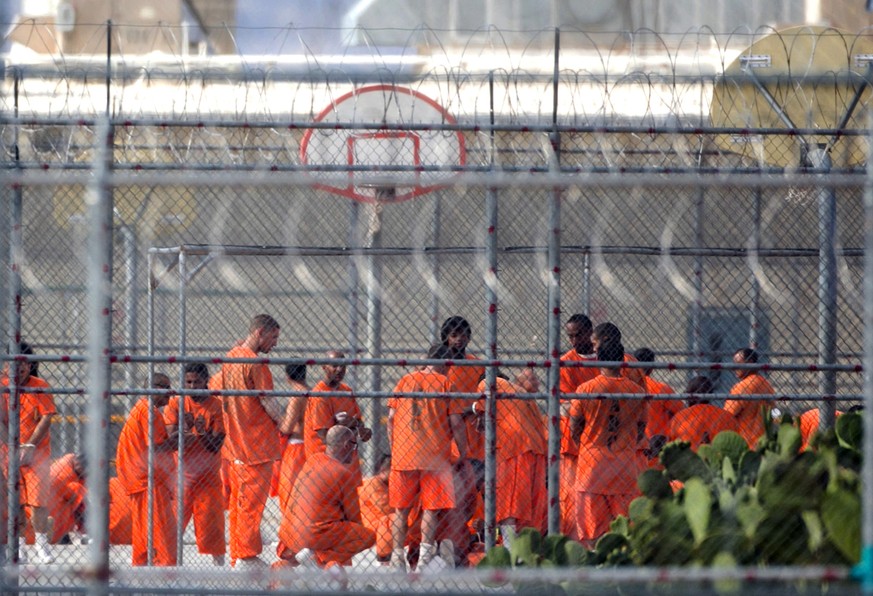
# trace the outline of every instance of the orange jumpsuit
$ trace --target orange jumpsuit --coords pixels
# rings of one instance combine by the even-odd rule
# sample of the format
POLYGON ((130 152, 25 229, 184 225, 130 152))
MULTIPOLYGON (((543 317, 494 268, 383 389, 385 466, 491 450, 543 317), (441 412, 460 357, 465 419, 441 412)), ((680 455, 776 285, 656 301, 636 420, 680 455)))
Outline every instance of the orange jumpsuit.
POLYGON ((132 522, 131 501, 119 478, 115 477, 109 480, 109 543, 112 545, 130 545, 132 542, 132 522))
MULTIPOLYGON (((422 510, 450 509, 455 505, 455 497, 451 471, 452 437, 449 415, 463 413, 465 406, 463 400, 453 399, 391 397, 388 401, 388 408, 394 411, 391 435, 392 458, 389 485, 389 504, 395 508, 411 507, 420 494, 422 510)), ((415 370, 401 378, 395 387, 395 393, 418 392, 441 394, 453 391, 453 387, 447 377, 441 374, 415 370)))
POLYGON ((52 490, 51 501, 49 508, 49 514, 53 519, 51 542, 56 543, 68 533, 78 527, 78 522, 83 520, 83 513, 86 491, 83 479, 76 474, 73 464, 75 458, 74 454, 68 454, 51 462, 50 469, 50 474, 52 490))
MULTIPOLYGON (((646 430, 646 436, 651 437, 658 435, 668 436, 671 420, 675 414, 684 407, 682 402, 678 400, 653 400, 648 403, 648 420, 646 430)), ((649 376, 644 376, 644 389, 647 394, 658 395, 674 394, 676 392, 669 385, 656 380, 649 376)))
MULTIPOLYGON (((455 392, 466 393, 476 393, 480 382, 484 377, 486 368, 479 366, 453 366, 448 369, 447 376, 455 392)), ((477 418, 468 410, 477 399, 462 400, 465 406, 464 419, 467 433, 467 458, 484 460, 484 434, 477 427, 477 418)), ((465 360, 472 361, 479 360, 474 356, 467 354, 465 360)))
MULTIPOLYGON (((738 432, 749 444, 750 448, 754 448, 758 439, 764 432, 764 416, 769 416, 769 412, 773 402, 768 400, 760 400, 748 401, 727 399, 724 405, 724 409, 734 416, 738 424, 738 432)), ((758 373, 753 373, 738 382, 730 391, 730 395, 742 395, 775 394, 774 390, 768 381, 758 373)))
MULTIPOLYGON (((578 446, 572 439, 569 413, 569 403, 578 386, 596 377, 599 373, 599 368, 560 368, 560 392, 564 396, 560 423, 561 435, 559 483, 561 514, 561 533, 573 539, 577 537, 576 525, 575 486, 575 479, 577 463, 578 446)), ((591 361, 597 359, 592 355, 580 355, 575 349, 571 349, 561 357, 561 361, 591 361)))
MULTIPOLYGON (((533 527, 543 532, 547 531, 547 513, 548 499, 546 488, 547 445, 545 429, 542 424, 542 413, 534 400, 498 397, 496 404, 496 519, 498 523, 510 518, 517 520, 517 528, 533 527)), ((497 392, 511 394, 516 392, 515 386, 508 381, 497 377, 497 392)), ((484 380, 479 387, 479 391, 487 391, 484 380)), ((484 399, 479 406, 484 409, 484 399)))
MULTIPOLYGON (((118 439, 116 462, 118 477, 131 499, 132 525, 132 565, 147 565, 147 523, 148 509, 147 505, 148 471, 148 398, 142 398, 132 409, 118 439)), ((154 451, 154 489, 153 502, 154 546, 153 563, 158 566, 175 566, 177 562, 176 523, 173 506, 174 496, 173 485, 175 466, 172 451, 154 451)), ((153 438, 156 446, 169 441, 161 410, 154 408, 153 438)))
POLYGON ((598 396, 590 399, 575 399, 571 405, 570 413, 573 418, 581 417, 585 423, 580 439, 576 479, 577 501, 577 529, 580 540, 590 543, 606 532, 612 519, 618 515, 626 515, 629 503, 638 495, 637 476, 646 466, 645 458, 638 448, 645 433, 647 407, 641 400, 607 399, 609 393, 644 393, 640 386, 624 377, 601 376, 578 387, 576 393, 598 396))
MULTIPOLYGON (((33 457, 30 464, 20 468, 23 489, 20 504, 34 507, 49 507, 51 503, 51 491, 50 470, 51 460, 50 431, 35 446, 33 457)), ((46 416, 52 417, 56 412, 52 395, 48 393, 28 393, 26 388, 49 388, 48 383, 40 378, 32 375, 21 385, 20 402, 20 443, 28 443, 41 419, 46 416)), ((9 378, 3 378, 0 383, 8 388, 9 378)), ((7 395, 7 412, 8 410, 8 393, 7 395)))
POLYGON ((721 432, 730 430, 737 432, 738 426, 735 418, 724 409, 710 404, 698 404, 688 407, 675 414, 671 422, 667 437, 671 440, 678 440, 689 441, 693 450, 696 451, 701 444, 708 444, 721 432))
MULTIPOLYGON (((802 413, 798 418, 802 440, 801 451, 806 450, 813 435, 819 430, 820 422, 820 413, 819 408, 813 408, 802 413)), ((837 410, 835 414, 836 417, 842 416, 843 412, 837 410)))
MULTIPOLYGON (((392 518, 395 513, 389 504, 389 493, 388 482, 380 476, 371 476, 363 479, 362 485, 358 489, 360 507, 363 525, 374 531, 377 557, 386 558, 392 553, 392 537, 391 530, 392 518)), ((421 511, 420 506, 413 506, 408 516, 406 546, 419 545, 421 537, 421 511)))
MULTIPOLYGON (((229 550, 232 560, 259 556, 263 548, 260 526, 269 494, 274 462, 280 457, 277 425, 268 414, 258 397, 225 395, 222 399, 224 417, 226 456, 228 460, 229 502, 229 550)), ((226 390, 251 390, 270 391, 274 388, 272 376, 267 364, 250 362, 246 363, 223 363, 221 371, 221 386, 226 390)), ((228 358, 256 358, 257 354, 244 346, 236 346, 227 353, 228 358)))
POLYGON ((279 541, 277 552, 280 558, 288 559, 304 548, 312 549, 321 565, 333 562, 349 566, 354 555, 375 545, 375 532, 362 524, 357 491, 357 480, 352 468, 323 453, 316 453, 308 458, 295 484, 293 497, 294 507, 283 511, 282 519, 278 533, 279 541))
POLYGON ((302 469, 306 459, 304 444, 301 439, 292 437, 287 437, 286 444, 283 453, 279 468, 276 493, 279 499, 280 511, 283 511, 292 503, 291 498, 294 484, 302 469))
MULTIPOLYGON (((212 395, 199 402, 189 396, 185 396, 184 412, 195 420, 195 425, 185 431, 195 433, 194 437, 186 437, 183 462, 184 466, 183 529, 187 525, 193 514, 196 541, 201 554, 222 555, 226 552, 225 535, 225 525, 220 470, 221 461, 218 451, 210 451, 200 438, 198 426, 210 433, 224 434, 223 418, 220 400, 212 395)), ((173 396, 164 410, 164 423, 172 428, 178 427, 179 413, 179 396, 173 396)))
MULTIPOLYGON (((306 460, 313 454, 326 451, 323 440, 318 436, 318 431, 326 431, 336 423, 334 417, 337 413, 344 412, 351 418, 361 419, 362 414, 350 387, 342 383, 335 389, 331 389, 324 381, 320 381, 312 389, 313 394, 308 398, 304 415, 303 440, 306 460), (345 392, 351 394, 347 397, 317 397, 316 392, 332 392, 330 391, 345 392)), ((359 459, 356 455, 351 464, 357 478, 358 485, 360 485, 362 477, 359 459)))

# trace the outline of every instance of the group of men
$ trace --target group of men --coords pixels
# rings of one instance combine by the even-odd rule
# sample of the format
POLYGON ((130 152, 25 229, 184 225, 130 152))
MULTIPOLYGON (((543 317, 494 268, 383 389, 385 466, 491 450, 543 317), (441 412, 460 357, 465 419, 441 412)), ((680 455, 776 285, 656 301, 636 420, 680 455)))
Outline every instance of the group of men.
MULTIPOLYGON (((476 545, 476 520, 482 518, 482 462, 484 458, 485 398, 447 398, 446 393, 486 394, 485 368, 467 350, 473 330, 463 317, 449 317, 440 328, 440 340, 425 355, 438 363, 412 370, 398 381, 388 402, 387 431, 391 449, 372 478, 363 479, 357 445, 372 438, 351 387, 345 384, 344 353, 331 351, 320 382, 309 388, 304 366, 290 365, 284 369, 294 395, 289 400, 276 397, 270 367, 258 357, 277 345, 281 326, 270 314, 253 317, 246 337, 229 351, 219 371, 212 376, 203 362, 186 365, 184 395, 174 395, 167 374, 152 375, 153 396, 139 400, 128 416, 117 443, 114 502, 127 496, 133 564, 175 565, 177 561, 177 466, 183 466, 182 523, 193 519, 198 550, 223 566, 227 550, 232 564, 241 569, 264 566, 261 524, 268 497, 277 495, 281 513, 277 554, 281 565, 321 567, 349 564, 354 555, 375 545, 378 558, 396 569, 432 569, 464 563, 476 545), (180 430, 184 447, 181 463, 177 454, 180 430), (148 552, 150 518, 152 552, 148 552)), ((766 399, 729 399, 722 408, 704 402, 712 384, 704 377, 693 378, 686 392, 701 396, 687 406, 677 399, 638 399, 628 394, 662 395, 674 391, 651 377, 651 370, 626 363, 655 360, 651 349, 625 353, 620 330, 612 322, 593 326, 588 316, 576 314, 565 323, 571 349, 561 357, 560 386, 562 401, 559 489, 562 533, 592 545, 637 494, 636 477, 653 461, 653 449, 670 439, 690 440, 694 449, 723 430, 737 430, 752 446, 763 431, 770 404, 766 399), (581 363, 604 362, 597 368, 581 363)), ((531 367, 510 378, 498 371, 496 386, 496 518, 502 540, 508 545, 521 527, 547 527, 547 418, 530 394, 540 393, 539 379, 531 367)), ((40 559, 51 560, 49 515, 36 478, 47 477, 48 431, 54 410, 49 393, 23 393, 21 407, 23 503, 28 506, 40 559)), ((750 366, 735 370, 740 380, 731 392, 742 396, 773 394, 772 386, 750 366)), ((18 374, 22 389, 42 381, 22 361, 18 374)), ((738 365, 758 362, 755 350, 741 349, 733 359, 738 365)))

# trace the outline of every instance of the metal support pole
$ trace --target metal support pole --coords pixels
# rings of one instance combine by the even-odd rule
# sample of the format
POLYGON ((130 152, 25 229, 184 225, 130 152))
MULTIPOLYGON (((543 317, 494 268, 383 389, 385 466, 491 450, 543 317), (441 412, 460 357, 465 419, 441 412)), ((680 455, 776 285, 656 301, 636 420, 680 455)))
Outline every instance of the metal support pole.
MULTIPOLYGON (((185 437, 184 405, 187 398, 185 391, 185 365, 180 363, 179 385, 176 393, 179 397, 178 427, 177 504, 177 565, 183 566, 183 554, 185 479, 185 463, 184 459, 185 437)), ((187 309, 186 296, 187 266, 186 254, 183 249, 179 254, 179 344, 179 356, 186 356, 187 309)))
MULTIPOLYGON (((370 358, 380 358, 382 349, 382 260, 378 255, 369 255, 368 260, 367 291, 367 353, 370 358)), ((374 472, 376 451, 384 442, 384 433, 379 422, 381 418, 381 402, 377 399, 367 399, 362 409, 366 423, 373 429, 373 436, 369 442, 363 444, 362 454, 366 472, 374 472)), ((370 222, 370 247, 379 249, 382 244, 382 231, 381 204, 377 202, 373 216, 370 222)), ((381 366, 369 366, 369 390, 375 392, 381 391, 381 366)), ((377 201, 385 200, 389 203, 393 198, 395 188, 376 188, 377 201)))
MULTIPOLYGON (((863 425, 864 429, 873 429, 873 160, 868 160, 863 200, 864 204, 864 260, 863 291, 864 306, 863 313, 863 392, 864 396, 863 425)), ((861 512, 862 519, 861 538, 861 555, 859 564, 853 571, 854 576, 862 581, 862 591, 867 594, 873 593, 873 433, 865 431, 863 439, 863 451, 861 477, 862 485, 861 512)), ((873 119, 868 118, 868 131, 873 123, 873 119)), ((873 141, 873 134, 868 137, 868 147, 873 141)))
POLYGON ((590 253, 586 251, 583 255, 582 280, 582 312, 588 316, 591 316, 591 258, 590 253))
MULTIPOLYGON (((139 295, 137 287, 139 264, 138 243, 135 229, 127 224, 118 227, 123 245, 124 259, 125 295, 124 304, 125 318, 124 322, 126 350, 127 353, 136 353, 136 348, 138 341, 138 305, 139 295)), ((124 378, 127 387, 134 387, 137 381, 134 367, 128 366, 124 368, 124 378)), ((132 408, 135 403, 135 398, 131 396, 128 400, 128 409, 132 408)))
POLYGON ((109 507, 109 427, 111 398, 110 393, 111 318, 112 296, 112 228, 113 218, 112 191, 107 182, 112 166, 112 150, 114 143, 114 132, 107 118, 103 118, 96 129, 98 142, 94 181, 87 195, 89 225, 87 270, 88 274, 87 304, 88 320, 88 396, 85 449, 87 457, 87 487, 86 528, 92 541, 88 548, 88 565, 92 579, 89 588, 90 594, 104 594, 108 591, 109 559, 108 511, 109 507))
MULTIPOLYGON (((348 302, 349 310, 348 345, 349 355, 357 358, 359 347, 358 331, 359 323, 359 288, 360 280, 359 263, 360 255, 354 255, 348 262, 349 287, 348 302)), ((353 250, 360 247, 360 203, 356 201, 350 201, 349 232, 349 245, 353 250)), ((351 367, 348 373, 348 382, 352 388, 358 386, 358 372, 357 367, 351 367)))
MULTIPOLYGON (((758 349, 759 331, 760 325, 759 321, 760 301, 760 283, 757 276, 753 274, 749 310, 749 348, 758 349)), ((761 247, 761 243, 762 193, 760 188, 756 188, 754 192, 754 217, 753 240, 753 248, 756 259, 761 247)), ((728 360, 732 355, 727 355, 728 360)))
MULTIPOLYGON (((560 246, 561 190, 556 188, 552 190, 549 203, 548 246, 548 351, 551 364, 547 375, 549 428, 548 429, 548 461, 547 482, 549 503, 548 514, 548 534, 556 534, 560 532, 561 519, 559 486, 560 474, 560 340, 561 312, 560 289, 560 246)), ((553 84, 553 124, 557 125, 560 35, 560 29, 555 29, 554 79, 553 84)), ((552 151, 551 167, 555 169, 560 168, 560 133, 556 130, 549 135, 552 151)))
MULTIPOLYGON (((19 494, 20 468, 19 463, 20 428, 20 381, 17 362, 9 361, 8 438, 8 463, 7 493, 8 515, 7 538, 7 561, 17 564, 18 560, 20 499, 19 494)), ((8 309, 8 352, 11 357, 20 353, 21 329, 21 271, 20 266, 22 255, 22 214, 23 192, 20 186, 16 186, 13 191, 9 219, 9 255, 8 288, 9 292, 8 309)), ((20 74, 16 71, 14 81, 14 107, 15 117, 19 115, 19 94, 20 74)), ((19 156, 19 128, 17 124, 15 128, 16 140, 15 147, 16 167, 20 167, 19 156)), ((7 578, 12 584, 18 579, 7 578)))
MULTIPOLYGON (((495 367, 486 367, 485 378, 488 389, 485 404, 484 512, 484 539, 486 551, 494 546, 496 525, 496 371, 495 367)), ((485 277, 488 308, 486 335, 488 346, 488 357, 492 360, 498 359, 497 328, 498 298, 497 291, 497 237, 498 215, 497 189, 489 188, 486 194, 486 255, 488 267, 485 277)), ((491 101, 490 120, 492 126, 490 159, 492 168, 495 164, 494 113, 494 96, 493 73, 489 73, 489 92, 491 101)))
MULTIPOLYGON (((693 260, 694 280, 694 299, 692 303, 691 324, 691 351, 694 359, 701 360, 705 358, 703 351, 702 328, 704 273, 704 260, 702 255, 697 254, 693 260)), ((703 188, 698 188, 695 193, 694 202, 694 248, 703 248, 705 241, 704 225, 705 219, 705 192, 703 188)))
MULTIPOLYGON (((819 236, 819 265, 818 284, 819 336, 818 347, 820 364, 835 364, 837 359, 837 297, 838 279, 837 274, 836 191, 832 188, 823 187, 818 190, 819 236)), ((837 386, 836 372, 825 370, 819 378, 819 392, 825 399, 820 406, 820 429, 833 428, 835 419, 836 403, 831 398, 835 397, 837 386)), ((820 177, 824 178, 831 169, 831 158, 824 145, 820 145, 810 152, 811 165, 821 171, 820 177)))
MULTIPOLYGON (((433 344, 440 343, 439 333, 440 317, 440 296, 438 292, 431 292, 430 297, 430 311, 428 332, 428 336, 433 344)), ((432 226, 432 242, 433 246, 440 246, 441 228, 441 196, 437 193, 434 199, 434 206, 432 226)), ((431 265, 434 278, 439 282, 441 257, 439 254, 434 254, 431 258, 431 265)))

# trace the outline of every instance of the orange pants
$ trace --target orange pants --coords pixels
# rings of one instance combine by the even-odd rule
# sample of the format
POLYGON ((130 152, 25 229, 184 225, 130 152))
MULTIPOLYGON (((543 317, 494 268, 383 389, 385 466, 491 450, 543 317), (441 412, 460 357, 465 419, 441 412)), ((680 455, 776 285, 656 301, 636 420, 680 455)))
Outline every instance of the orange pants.
POLYGON ((609 530, 609 526, 613 519, 619 515, 627 515, 630 502, 640 494, 619 494, 607 495, 581 492, 577 492, 576 496, 577 520, 577 529, 580 541, 587 546, 592 546, 595 541, 609 530))
POLYGON ((375 545, 374 531, 358 523, 349 521, 336 521, 313 530, 307 544, 286 544, 280 541, 277 550, 278 556, 283 559, 289 559, 299 551, 306 547, 313 550, 319 562, 322 566, 332 562, 344 565, 350 565, 353 556, 375 545))
MULTIPOLYGON (((159 484, 154 490, 153 509, 153 565, 158 566, 176 566, 177 560, 176 531, 177 527, 173 507, 174 498, 172 490, 159 484)), ((147 565, 148 523, 147 491, 142 491, 130 495, 132 520, 132 565, 137 566, 147 565)))
POLYGON ((518 528, 533 527, 544 533, 547 529, 547 514, 548 498, 546 488, 546 456, 526 452, 516 457, 497 461, 495 493, 496 493, 496 519, 498 523, 506 519, 512 518, 518 521, 518 528))
POLYGON ((230 488, 229 507, 229 547, 230 555, 233 560, 258 556, 263 549, 260 527, 266 502, 269 496, 270 484, 273 471, 273 461, 257 464, 247 464, 231 462, 228 467, 228 476, 230 488))
POLYGON ((183 505, 183 528, 187 526, 193 515, 195 535, 199 553, 214 555, 222 555, 226 553, 225 534, 225 522, 221 482, 218 470, 195 476, 185 476, 185 491, 183 505))
POLYGON ((305 455, 304 446, 302 442, 289 443, 286 446, 281 460, 278 481, 277 494, 279 499, 280 511, 284 513, 291 499, 292 490, 297 477, 302 469, 305 462, 305 455))
POLYGON ((560 470, 559 491, 561 514, 561 523, 560 530, 562 534, 574 540, 578 540, 578 536, 576 518, 576 491, 574 487, 575 483, 577 461, 577 457, 572 455, 562 454, 560 458, 560 470))

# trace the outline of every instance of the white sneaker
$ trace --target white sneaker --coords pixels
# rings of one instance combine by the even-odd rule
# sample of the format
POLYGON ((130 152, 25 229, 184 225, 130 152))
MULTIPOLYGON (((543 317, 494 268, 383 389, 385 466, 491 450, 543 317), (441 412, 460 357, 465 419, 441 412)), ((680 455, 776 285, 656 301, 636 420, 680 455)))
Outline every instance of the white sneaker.
POLYGON ((455 551, 453 541, 448 539, 447 539, 440 542, 439 547, 439 556, 446 564, 448 568, 453 569, 456 567, 455 551))
POLYGON ((420 549, 420 556, 417 568, 417 572, 424 574, 435 574, 447 568, 446 562, 437 556, 437 550, 436 545, 426 544, 421 544, 420 549))
POLYGON ((18 564, 27 564, 29 561, 26 550, 23 544, 19 546, 18 557, 18 564))
POLYGON ((402 573, 408 573, 408 568, 407 561, 404 553, 400 552, 392 552, 389 567, 394 571, 402 573))
POLYGON ((295 554, 295 559, 299 565, 305 569, 319 569, 320 567, 312 550, 308 548, 303 548, 295 554))
POLYGON ((49 564, 54 563, 55 559, 51 552, 49 548, 41 545, 36 545, 36 554, 33 559, 33 563, 46 565, 49 564))

